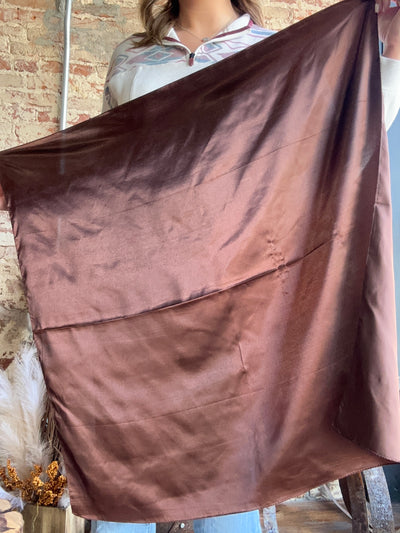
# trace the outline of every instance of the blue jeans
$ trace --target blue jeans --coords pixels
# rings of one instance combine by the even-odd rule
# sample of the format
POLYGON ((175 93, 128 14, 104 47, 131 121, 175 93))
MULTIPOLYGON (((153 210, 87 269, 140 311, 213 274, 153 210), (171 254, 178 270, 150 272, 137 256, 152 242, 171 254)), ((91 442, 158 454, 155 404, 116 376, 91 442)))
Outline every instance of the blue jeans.
MULTIPOLYGON (((261 533, 260 518, 258 510, 249 512, 221 516, 194 520, 194 533, 261 533)), ((138 524, 98 521, 92 521, 91 533, 156 533, 156 524, 138 524)))

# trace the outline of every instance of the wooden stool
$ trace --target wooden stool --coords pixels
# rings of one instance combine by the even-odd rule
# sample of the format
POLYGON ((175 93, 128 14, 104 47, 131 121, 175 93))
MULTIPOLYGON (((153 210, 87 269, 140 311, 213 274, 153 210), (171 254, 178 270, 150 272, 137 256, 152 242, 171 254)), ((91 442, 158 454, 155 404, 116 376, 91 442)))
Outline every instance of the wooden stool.
POLYGON ((352 533, 394 533, 395 529, 393 511, 388 488, 384 472, 382 467, 375 468, 351 475, 339 481, 344 501, 348 509, 352 516, 352 533))

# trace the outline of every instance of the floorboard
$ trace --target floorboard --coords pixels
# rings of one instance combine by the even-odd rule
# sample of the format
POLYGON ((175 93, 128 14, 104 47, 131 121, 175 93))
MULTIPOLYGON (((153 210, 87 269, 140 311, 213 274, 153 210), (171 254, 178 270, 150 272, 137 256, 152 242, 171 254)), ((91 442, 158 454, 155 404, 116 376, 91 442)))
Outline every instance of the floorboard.
MULTIPOLYGON (((342 513, 333 502, 317 501, 299 501, 293 500, 277 506, 277 517, 279 533, 337 533, 346 532, 351 533, 352 529, 351 520, 342 513)), ((393 507, 395 519, 396 531, 400 531, 400 504, 396 503, 393 507)))
MULTIPOLYGON (((351 520, 344 515, 333 502, 321 501, 291 500, 277 506, 277 518, 279 533, 351 533, 352 529, 351 520)), ((192 525, 191 521, 163 524, 157 525, 157 533, 193 533, 192 525)), ((396 502, 393 506, 395 520, 396 532, 400 533, 400 504, 396 502)), ((264 528, 263 533, 268 531, 264 528)))

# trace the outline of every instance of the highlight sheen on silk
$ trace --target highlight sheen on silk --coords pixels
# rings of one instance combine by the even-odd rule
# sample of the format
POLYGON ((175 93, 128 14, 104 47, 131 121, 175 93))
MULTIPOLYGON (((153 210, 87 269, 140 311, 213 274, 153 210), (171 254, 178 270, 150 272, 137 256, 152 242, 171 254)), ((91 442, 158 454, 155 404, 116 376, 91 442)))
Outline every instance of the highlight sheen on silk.
POLYGON ((390 195, 386 134, 383 128, 378 41, 373 1, 344 0, 212 66, 62 132, 0 154, 0 179, 7 198, 35 339, 58 426, 74 513, 88 518, 124 522, 168 521, 238 512, 268 506, 355 471, 400 460, 400 428, 392 257, 390 195))

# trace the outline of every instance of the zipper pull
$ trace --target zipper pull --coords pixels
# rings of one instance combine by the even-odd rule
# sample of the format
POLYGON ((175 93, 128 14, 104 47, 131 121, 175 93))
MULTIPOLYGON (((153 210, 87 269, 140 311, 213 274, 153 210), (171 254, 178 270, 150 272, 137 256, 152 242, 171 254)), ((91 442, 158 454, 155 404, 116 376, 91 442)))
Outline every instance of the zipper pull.
POLYGON ((193 66, 194 62, 195 54, 196 53, 192 52, 189 55, 189 63, 188 61, 189 66, 193 66))

